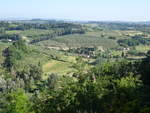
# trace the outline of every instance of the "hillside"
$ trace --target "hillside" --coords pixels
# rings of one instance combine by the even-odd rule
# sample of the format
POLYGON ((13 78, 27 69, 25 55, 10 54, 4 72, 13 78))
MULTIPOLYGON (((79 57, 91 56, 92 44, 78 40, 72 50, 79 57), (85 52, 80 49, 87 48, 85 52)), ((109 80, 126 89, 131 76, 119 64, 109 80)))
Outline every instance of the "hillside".
POLYGON ((25 20, 27 21, 22 21, 0 22, 0 113, 150 113, 150 71, 149 69, 150 65, 150 25, 141 24, 100 22, 72 22, 40 20, 25 20))

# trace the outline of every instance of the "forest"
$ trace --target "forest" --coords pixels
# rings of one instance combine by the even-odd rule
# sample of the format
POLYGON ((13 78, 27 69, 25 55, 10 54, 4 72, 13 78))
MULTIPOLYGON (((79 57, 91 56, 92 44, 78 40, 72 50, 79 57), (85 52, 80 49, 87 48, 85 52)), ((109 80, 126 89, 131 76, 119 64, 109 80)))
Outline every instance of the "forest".
POLYGON ((150 24, 128 23, 123 23, 93 22, 95 21, 87 22, 71 22, 65 21, 43 20, 33 20, 27 21, 24 20, 20 21, 1 21, 0 24, 0 113, 150 113, 150 36, 150 24))

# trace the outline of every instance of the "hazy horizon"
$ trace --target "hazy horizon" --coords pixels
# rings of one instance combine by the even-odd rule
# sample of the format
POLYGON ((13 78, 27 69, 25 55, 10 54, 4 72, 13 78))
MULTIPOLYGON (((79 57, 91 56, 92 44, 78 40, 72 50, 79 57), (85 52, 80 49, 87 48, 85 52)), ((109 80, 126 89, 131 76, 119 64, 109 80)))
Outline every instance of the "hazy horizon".
POLYGON ((17 0, 13 0, 11 1, 7 0, 3 1, 1 0, 0 3, 0 19, 31 19, 35 18, 46 19, 70 20, 79 21, 134 21, 132 22, 139 21, 150 21, 150 15, 148 15, 150 10, 150 1, 146 0, 138 0, 140 1, 134 0, 128 0, 124 1, 116 0, 60 0, 54 0, 56 1, 48 0, 21 0, 23 1, 17 0))

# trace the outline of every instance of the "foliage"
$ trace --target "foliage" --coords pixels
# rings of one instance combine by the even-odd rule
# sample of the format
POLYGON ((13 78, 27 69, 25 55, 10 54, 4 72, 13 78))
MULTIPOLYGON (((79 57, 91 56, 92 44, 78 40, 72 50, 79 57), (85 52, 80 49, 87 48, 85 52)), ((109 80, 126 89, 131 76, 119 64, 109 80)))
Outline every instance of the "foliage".
POLYGON ((27 45, 26 45, 24 40, 20 40, 18 41, 13 43, 13 45, 12 45, 6 49, 5 48, 4 55, 6 58, 4 62, 4 66, 9 70, 11 71, 12 68, 18 68, 16 67, 17 61, 22 60, 23 60, 23 59, 28 52, 27 45))
POLYGON ((29 100, 27 96, 23 90, 22 89, 18 89, 17 91, 12 92, 9 94, 7 96, 6 101, 9 103, 6 105, 6 109, 2 112, 5 113, 30 113, 30 106, 31 108, 29 100))
POLYGON ((117 62, 109 62, 102 64, 98 65, 92 69, 92 73, 97 76, 105 76, 103 75, 111 76, 122 77, 127 76, 131 74, 137 75, 138 74, 137 70, 140 64, 137 62, 129 62, 125 60, 117 62))
POLYGON ((138 37, 133 37, 130 39, 124 39, 118 40, 119 45, 120 44, 124 44, 130 46, 137 46, 141 44, 146 45, 150 45, 150 40, 146 38, 138 37))
POLYGON ((8 40, 15 41, 21 39, 21 36, 17 34, 0 34, 0 40, 8 40))
POLYGON ((87 79, 81 83, 82 82, 77 82, 70 84, 66 87, 60 92, 48 93, 48 95, 40 100, 39 104, 36 109, 37 113, 44 112, 42 113, 47 113, 47 112, 51 113, 55 112, 62 113, 71 113, 69 112, 76 113, 89 113, 93 112, 98 113, 119 113, 121 112, 126 113, 130 113, 131 112, 136 113, 140 110, 139 105, 138 95, 134 95, 136 91, 138 93, 138 89, 141 85, 141 81, 131 76, 127 77, 123 77, 121 80, 112 78, 112 77, 103 76, 97 78, 96 82, 93 82, 87 79), (132 105, 131 109, 129 106, 131 106, 132 105))
POLYGON ((150 75, 149 77, 150 73, 150 69, 149 71, 150 63, 150 51, 147 52, 147 57, 142 60, 139 68, 138 69, 139 73, 142 75, 141 78, 143 80, 144 84, 149 85, 150 85, 150 75))

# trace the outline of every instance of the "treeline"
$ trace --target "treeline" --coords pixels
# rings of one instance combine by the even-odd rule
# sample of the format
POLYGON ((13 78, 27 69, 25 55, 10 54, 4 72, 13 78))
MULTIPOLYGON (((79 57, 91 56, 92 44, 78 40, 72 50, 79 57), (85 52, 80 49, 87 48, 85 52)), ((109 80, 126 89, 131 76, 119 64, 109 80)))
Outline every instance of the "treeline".
POLYGON ((149 33, 150 27, 150 25, 148 24, 137 23, 123 22, 102 22, 90 21, 92 22, 88 22, 88 24, 98 24, 99 27, 103 29, 116 30, 137 30, 142 31, 146 33, 149 33))
POLYGON ((8 34, 4 31, 11 30, 28 30, 33 29, 48 30, 52 30, 53 32, 49 34, 45 34, 44 36, 40 36, 36 39, 34 39, 30 42, 32 43, 36 43, 42 41, 51 39, 57 36, 60 36, 72 34, 84 34, 85 32, 85 31, 82 27, 82 25, 71 23, 55 22, 53 24, 53 22, 41 24, 37 23, 21 23, 17 22, 19 23, 11 22, 13 23, 5 22, 0 22, 0 40, 6 40, 11 39, 13 42, 13 40, 17 40, 21 37, 17 34, 8 34))
POLYGON ((40 42, 41 41, 52 39, 58 36, 62 36, 72 34, 83 34, 86 32, 82 29, 57 29, 59 30, 54 30, 54 32, 46 36, 44 36, 40 38, 35 39, 30 42, 31 44, 40 42))
POLYGON ((10 40, 15 41, 21 39, 21 36, 18 34, 7 34, 3 33, 5 34, 0 34, 0 40, 10 40))
POLYGON ((141 45, 139 44, 146 45, 150 45, 150 39, 141 37, 142 36, 134 36, 129 39, 122 39, 118 40, 118 43, 121 45, 134 46, 141 45))
POLYGON ((53 29, 61 28, 68 29, 74 29, 72 28, 76 29, 80 29, 83 27, 79 24, 70 23, 60 22, 52 22, 40 24, 38 23, 25 23, 21 22, 23 23, 19 22, 18 23, 16 22, 2 22, 1 20, 0 25, 0 27, 5 29, 6 30, 23 30, 38 29, 42 29, 46 30, 53 29))

